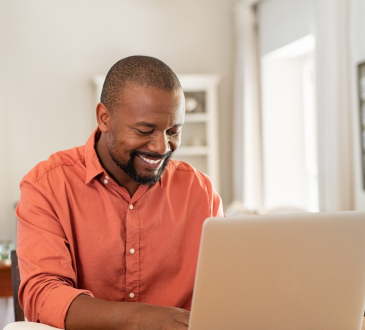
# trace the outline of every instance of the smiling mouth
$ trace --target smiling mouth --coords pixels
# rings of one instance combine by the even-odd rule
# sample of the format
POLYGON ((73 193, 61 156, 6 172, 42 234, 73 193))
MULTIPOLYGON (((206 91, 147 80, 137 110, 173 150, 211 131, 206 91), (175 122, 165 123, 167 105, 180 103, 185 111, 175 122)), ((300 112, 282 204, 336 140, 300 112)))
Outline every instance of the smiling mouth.
POLYGON ((155 171, 159 169, 162 165, 165 158, 155 159, 149 158, 145 156, 139 155, 138 156, 138 157, 142 163, 142 166, 148 171, 155 171))
POLYGON ((157 163, 161 162, 161 159, 155 160, 146 158, 140 155, 138 156, 148 163, 153 165, 155 164, 159 164, 157 163))

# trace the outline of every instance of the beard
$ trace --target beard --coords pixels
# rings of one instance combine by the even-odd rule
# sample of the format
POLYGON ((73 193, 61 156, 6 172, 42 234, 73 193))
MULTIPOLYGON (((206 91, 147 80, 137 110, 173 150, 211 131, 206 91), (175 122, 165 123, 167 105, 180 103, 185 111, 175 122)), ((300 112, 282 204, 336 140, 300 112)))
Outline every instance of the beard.
POLYGON ((124 171, 127 175, 137 183, 143 185, 147 185, 149 186, 154 184, 159 181, 166 168, 166 167, 172 156, 172 150, 164 154, 158 154, 145 152, 134 150, 130 151, 130 156, 128 162, 124 164, 118 158, 113 149, 114 148, 109 148, 109 152, 112 159, 118 167, 124 171), (138 156, 142 156, 147 158, 156 160, 159 159, 163 160, 163 162, 155 175, 142 175, 138 173, 135 167, 135 158, 138 156))

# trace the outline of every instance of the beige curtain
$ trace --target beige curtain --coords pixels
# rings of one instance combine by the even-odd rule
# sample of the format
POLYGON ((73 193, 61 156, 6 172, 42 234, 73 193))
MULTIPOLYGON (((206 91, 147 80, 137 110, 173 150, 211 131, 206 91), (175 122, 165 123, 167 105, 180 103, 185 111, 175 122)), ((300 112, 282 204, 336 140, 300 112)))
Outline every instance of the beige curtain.
POLYGON ((314 0, 316 40, 316 80, 318 124, 318 151, 319 207, 320 211, 333 211, 350 210, 354 208, 353 187, 353 158, 352 137, 351 74, 350 39, 350 8, 351 2, 347 0, 314 0))
POLYGON ((258 36, 255 6, 251 2, 243 1, 235 7, 236 50, 235 85, 234 132, 234 191, 235 199, 243 202, 247 209, 256 210, 261 210, 263 206, 263 182, 262 159, 261 120, 260 97, 260 66, 258 48, 258 36))

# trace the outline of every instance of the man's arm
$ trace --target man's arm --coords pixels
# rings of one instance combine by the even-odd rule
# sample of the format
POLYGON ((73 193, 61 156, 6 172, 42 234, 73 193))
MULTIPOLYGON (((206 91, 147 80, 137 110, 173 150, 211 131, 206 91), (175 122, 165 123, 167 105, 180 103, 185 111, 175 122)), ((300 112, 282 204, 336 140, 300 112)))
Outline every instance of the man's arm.
POLYGON ((112 302, 95 299, 89 291, 74 288, 77 278, 72 265, 71 253, 65 232, 57 217, 57 213, 47 197, 44 189, 24 180, 21 185, 21 198, 17 208, 18 226, 18 247, 17 251, 22 282, 19 293, 22 306, 28 320, 35 322, 39 322, 60 328, 75 329, 115 329, 122 330, 147 329, 151 330, 155 329, 178 330, 187 328, 190 312, 176 308, 155 306, 139 303, 112 302))
POLYGON ((80 295, 74 299, 69 308, 65 322, 66 330, 97 330, 101 329, 106 330, 111 330, 115 329, 122 330, 186 330, 188 325, 190 312, 177 308, 157 306, 140 303, 111 302, 96 299, 86 295, 80 295))
POLYGON ((64 328, 65 315, 71 303, 79 294, 93 295, 89 290, 77 289, 77 278, 73 262, 74 258, 70 249, 70 245, 63 228, 57 216, 55 208, 48 197, 44 189, 30 180, 22 180, 21 185, 21 197, 16 210, 18 221, 17 233, 18 237, 17 251, 21 283, 19 289, 19 300, 26 318, 32 322, 38 322, 58 328, 64 328))

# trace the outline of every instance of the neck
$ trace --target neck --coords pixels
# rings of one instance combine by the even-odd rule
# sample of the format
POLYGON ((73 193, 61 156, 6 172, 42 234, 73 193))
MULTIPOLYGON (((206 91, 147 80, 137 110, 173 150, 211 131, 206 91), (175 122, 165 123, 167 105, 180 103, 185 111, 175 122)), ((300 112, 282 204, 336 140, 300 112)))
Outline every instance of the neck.
POLYGON ((139 186, 136 182, 132 179, 121 169, 115 163, 111 157, 107 145, 106 138, 105 134, 101 133, 100 139, 96 143, 95 149, 98 156, 100 162, 102 166, 111 178, 121 186, 127 190, 131 197, 134 195, 139 186))

